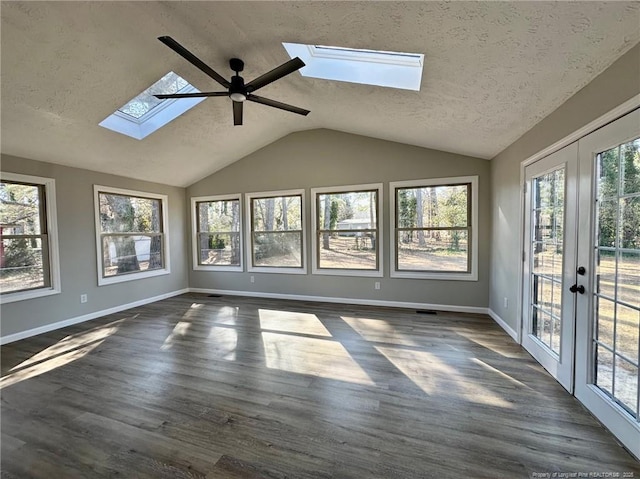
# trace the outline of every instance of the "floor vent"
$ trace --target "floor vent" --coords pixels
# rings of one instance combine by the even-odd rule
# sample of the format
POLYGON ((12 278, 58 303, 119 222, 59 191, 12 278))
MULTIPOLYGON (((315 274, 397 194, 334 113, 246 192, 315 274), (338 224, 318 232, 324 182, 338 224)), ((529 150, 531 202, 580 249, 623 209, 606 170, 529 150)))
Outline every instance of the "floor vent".
POLYGON ((213 298, 221 298, 222 296, 223 295, 215 294, 209 294, 208 297, 213 298))
POLYGON ((431 315, 437 315, 437 311, 431 310, 416 310, 417 315, 418 314, 431 315))

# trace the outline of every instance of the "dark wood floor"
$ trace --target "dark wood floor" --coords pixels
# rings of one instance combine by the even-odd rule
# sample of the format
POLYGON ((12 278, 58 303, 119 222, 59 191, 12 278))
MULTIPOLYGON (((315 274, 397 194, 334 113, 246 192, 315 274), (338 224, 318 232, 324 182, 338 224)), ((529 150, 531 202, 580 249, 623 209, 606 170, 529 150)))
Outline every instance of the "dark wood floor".
POLYGON ((612 472, 640 474, 639 464, 568 394, 487 316, 444 313, 425 315, 408 310, 188 294, 4 346, 1 350, 1 401, 2 477, 71 478, 75 477, 198 478, 526 478, 542 472, 612 472))

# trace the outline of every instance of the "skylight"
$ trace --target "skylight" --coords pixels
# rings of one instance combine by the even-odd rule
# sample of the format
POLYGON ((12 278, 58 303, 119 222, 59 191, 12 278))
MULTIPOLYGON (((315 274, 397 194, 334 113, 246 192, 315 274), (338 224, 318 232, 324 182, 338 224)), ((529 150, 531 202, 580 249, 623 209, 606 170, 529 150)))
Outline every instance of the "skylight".
POLYGON ((117 132, 140 140, 152 133, 187 111, 206 98, 189 98, 176 100, 172 99, 162 100, 155 98, 154 94, 192 93, 200 92, 184 79, 173 72, 169 72, 151 86, 129 101, 100 123, 99 125, 117 132))
POLYGON ((421 82, 424 60, 424 54, 346 48, 342 47, 319 45, 311 45, 292 43, 282 43, 291 58, 300 57, 307 65, 298 71, 304 76, 332 80, 419 91, 421 82))

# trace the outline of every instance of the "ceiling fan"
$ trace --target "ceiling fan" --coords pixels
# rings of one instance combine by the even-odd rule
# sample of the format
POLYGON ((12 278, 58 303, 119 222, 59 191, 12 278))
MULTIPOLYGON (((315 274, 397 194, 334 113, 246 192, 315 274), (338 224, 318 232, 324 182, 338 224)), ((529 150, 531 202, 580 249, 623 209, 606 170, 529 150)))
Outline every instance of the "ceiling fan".
POLYGON ((233 102, 234 126, 243 125, 243 101, 250 101, 273 107, 306 116, 311 111, 252 94, 253 92, 305 66, 304 62, 297 57, 283 64, 255 79, 245 84, 243 78, 238 74, 244 70, 244 62, 237 58, 232 58, 229 62, 230 67, 236 74, 228 81, 172 38, 168 36, 160 36, 159 40, 227 89, 227 91, 219 92, 211 92, 164 94, 153 95, 159 99, 172 99, 183 98, 228 96, 233 102))

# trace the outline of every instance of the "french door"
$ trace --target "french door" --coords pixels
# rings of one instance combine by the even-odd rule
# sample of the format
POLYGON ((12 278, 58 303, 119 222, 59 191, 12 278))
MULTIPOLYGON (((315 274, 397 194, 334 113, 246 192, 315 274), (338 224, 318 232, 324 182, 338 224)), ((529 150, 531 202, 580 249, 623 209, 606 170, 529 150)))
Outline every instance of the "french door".
POLYGON ((636 110, 584 138, 579 141, 579 216, 578 263, 586 266, 588 274, 583 279, 585 292, 577 297, 575 395, 636 457, 640 458, 639 386, 640 308, 640 110, 636 110))
POLYGON ((525 206, 525 249, 523 318, 524 324, 523 345, 568 392, 573 392, 575 303, 568 289, 573 283, 576 273, 575 257, 576 243, 577 189, 577 144, 575 143, 525 168, 526 189, 525 206))
POLYGON ((640 110, 636 110, 525 168, 525 210, 523 314, 523 345, 568 391, 573 393, 636 457, 640 458, 639 372, 640 346, 640 110))

